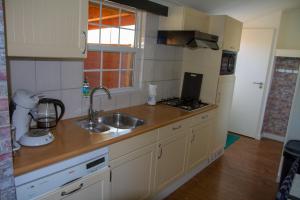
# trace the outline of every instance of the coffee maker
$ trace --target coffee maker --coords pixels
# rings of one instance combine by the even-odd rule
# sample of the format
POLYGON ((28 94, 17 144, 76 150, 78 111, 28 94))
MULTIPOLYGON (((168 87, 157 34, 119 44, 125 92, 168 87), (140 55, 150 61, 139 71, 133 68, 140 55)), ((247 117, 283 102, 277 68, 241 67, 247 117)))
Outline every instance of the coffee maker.
POLYGON ((17 90, 13 97, 13 106, 12 123, 16 128, 16 139, 21 145, 26 146, 39 146, 48 144, 55 140, 54 136, 51 132, 51 128, 54 128, 59 120, 61 119, 65 111, 65 106, 61 101, 57 99, 43 98, 39 98, 38 95, 32 93, 32 92, 24 90, 17 90), (31 125, 33 121, 36 125, 31 125))

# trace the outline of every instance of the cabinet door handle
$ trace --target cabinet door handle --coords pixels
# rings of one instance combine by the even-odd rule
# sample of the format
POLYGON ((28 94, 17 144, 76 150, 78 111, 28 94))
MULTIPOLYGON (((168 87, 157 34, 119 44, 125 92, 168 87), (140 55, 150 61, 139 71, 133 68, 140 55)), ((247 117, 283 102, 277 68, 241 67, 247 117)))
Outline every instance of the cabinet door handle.
POLYGON ((195 134, 193 134, 191 141, 192 144, 195 140, 195 134))
POLYGON ((61 194, 61 196, 64 196, 69 195, 79 190, 83 187, 83 183, 81 183, 78 188, 76 188, 73 190, 69 192, 63 191, 61 194))
POLYGON ((181 128, 181 125, 176 126, 178 127, 173 127, 172 130, 177 130, 181 128))
POLYGON ((159 144, 160 152, 158 158, 159 160, 162 156, 163 152, 161 144, 159 144))
POLYGON ((83 31, 82 33, 84 37, 84 48, 82 52, 82 54, 85 54, 87 49, 87 36, 86 31, 83 31))

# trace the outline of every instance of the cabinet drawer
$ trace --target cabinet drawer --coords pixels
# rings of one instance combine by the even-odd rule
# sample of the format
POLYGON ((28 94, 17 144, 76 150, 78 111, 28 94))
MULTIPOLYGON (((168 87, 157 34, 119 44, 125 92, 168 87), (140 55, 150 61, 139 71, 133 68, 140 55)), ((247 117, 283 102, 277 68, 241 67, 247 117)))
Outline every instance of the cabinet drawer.
POLYGON ((120 142, 113 144, 109 146, 109 160, 112 160, 131 152, 135 150, 146 146, 152 144, 156 142, 157 138, 157 130, 154 130, 147 133, 134 137, 130 138, 120 142))
POLYGON ((168 138, 168 137, 176 135, 176 134, 188 129, 188 120, 184 120, 177 122, 166 126, 159 129, 158 137, 160 141, 161 140, 168 138))
POLYGON ((211 119, 215 116, 215 110, 211 110, 213 111, 207 111, 209 112, 202 113, 198 115, 193 117, 190 122, 190 126, 192 127, 202 123, 211 119))

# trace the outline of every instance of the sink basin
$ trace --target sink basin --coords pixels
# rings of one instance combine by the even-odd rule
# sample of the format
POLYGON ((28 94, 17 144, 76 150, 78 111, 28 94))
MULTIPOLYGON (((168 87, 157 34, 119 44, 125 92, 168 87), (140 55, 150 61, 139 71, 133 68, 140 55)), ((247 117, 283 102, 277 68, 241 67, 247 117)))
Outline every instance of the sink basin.
POLYGON ((113 127, 117 129, 133 129, 144 124, 144 121, 135 117, 122 113, 117 112, 109 115, 102 116, 98 118, 98 122, 101 123, 105 124, 105 125, 113 127))
POLYGON ((97 133, 101 133, 106 132, 110 130, 110 127, 107 126, 103 124, 95 122, 90 122, 89 120, 85 119, 86 120, 82 120, 78 121, 78 123, 80 127, 85 129, 91 132, 97 133))
POLYGON ((119 135, 125 134, 131 132, 129 131, 133 129, 144 124, 144 121, 135 117, 122 113, 116 112, 118 113, 113 113, 111 114, 98 117, 96 122, 91 122, 87 119, 85 119, 77 121, 77 123, 80 127, 89 131, 89 132, 100 133, 115 133, 119 135))

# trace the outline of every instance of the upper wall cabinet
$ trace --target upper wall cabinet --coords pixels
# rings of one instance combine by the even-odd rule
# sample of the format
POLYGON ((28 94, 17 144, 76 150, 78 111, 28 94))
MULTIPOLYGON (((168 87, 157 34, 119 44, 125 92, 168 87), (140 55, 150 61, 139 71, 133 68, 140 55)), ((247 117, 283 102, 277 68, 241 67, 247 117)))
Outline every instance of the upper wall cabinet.
POLYGON ((209 33, 214 34, 219 36, 219 41, 218 43, 220 48, 224 50, 235 51, 235 52, 239 51, 240 47, 240 43, 243 24, 239 21, 235 19, 228 16, 222 15, 218 15, 214 16, 210 16, 209 31, 209 33))
POLYGON ((88 13, 88 0, 5 0, 7 40, 7 50, 8 56, 29 57, 70 58, 86 58, 86 48, 88 13))
POLYGON ((194 9, 186 7, 172 6, 174 7, 170 7, 169 6, 168 17, 159 17, 159 29, 162 30, 195 30, 199 31, 206 32, 208 31, 209 23, 209 16, 206 14, 194 9))

